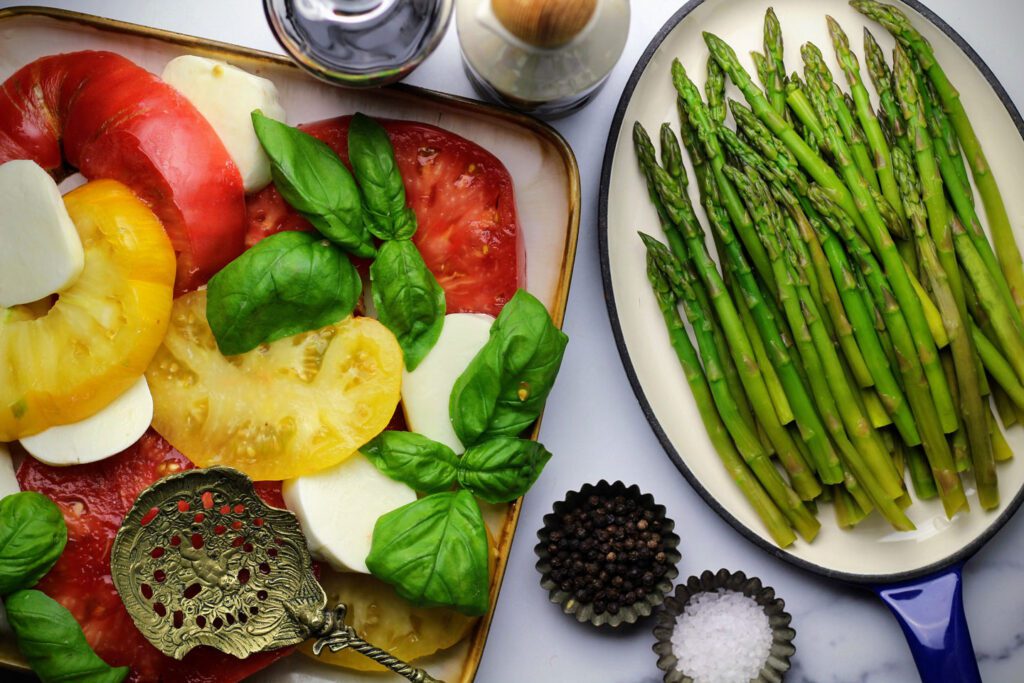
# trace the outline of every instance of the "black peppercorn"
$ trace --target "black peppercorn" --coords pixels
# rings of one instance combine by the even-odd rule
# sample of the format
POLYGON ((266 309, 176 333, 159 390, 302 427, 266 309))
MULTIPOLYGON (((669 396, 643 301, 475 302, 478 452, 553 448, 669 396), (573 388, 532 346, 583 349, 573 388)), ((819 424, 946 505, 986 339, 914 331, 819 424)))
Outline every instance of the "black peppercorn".
POLYGON ((596 613, 616 614, 623 608, 646 598, 668 570, 666 550, 661 532, 661 521, 655 513, 629 496, 619 494, 606 497, 595 494, 585 499, 577 508, 559 514, 557 528, 551 529, 545 547, 549 554, 551 566, 550 576, 555 585, 581 602, 591 604, 596 613))

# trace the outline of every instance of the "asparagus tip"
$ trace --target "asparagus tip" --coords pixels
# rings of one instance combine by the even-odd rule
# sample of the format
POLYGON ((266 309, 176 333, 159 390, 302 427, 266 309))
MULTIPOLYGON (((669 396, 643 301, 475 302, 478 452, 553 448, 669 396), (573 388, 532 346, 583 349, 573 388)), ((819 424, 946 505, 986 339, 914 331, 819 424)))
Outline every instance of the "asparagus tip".
POLYGON ((633 131, 634 142, 646 144, 652 144, 648 133, 639 120, 634 122, 633 131))
POLYGON ((653 255, 660 243, 652 236, 638 229, 637 233, 644 244, 647 250, 648 257, 653 257, 653 255))

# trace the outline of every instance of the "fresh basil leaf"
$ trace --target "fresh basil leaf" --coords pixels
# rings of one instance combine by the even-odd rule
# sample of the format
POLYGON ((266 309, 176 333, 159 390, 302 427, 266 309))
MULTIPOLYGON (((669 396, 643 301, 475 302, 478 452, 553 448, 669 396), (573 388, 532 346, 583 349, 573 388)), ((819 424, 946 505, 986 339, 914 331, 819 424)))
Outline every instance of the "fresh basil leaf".
POLYGON ((287 203, 309 220, 325 237, 359 257, 370 258, 375 252, 371 236, 365 225, 360 192, 351 174, 334 151, 323 142, 295 128, 265 116, 257 109, 251 115, 255 132, 271 163, 271 173, 275 186, 287 203))
POLYGON ((566 335, 556 328, 543 304, 524 290, 519 290, 505 306, 492 326, 488 341, 457 380, 450 396, 449 412, 457 437, 468 447, 495 436, 517 436, 539 416, 557 375, 568 339, 566 335))
POLYGON ((210 279, 207 291, 207 319, 221 351, 225 355, 244 353, 261 344, 335 323, 351 313, 361 294, 362 283, 358 273, 345 254, 328 242, 310 233, 285 231, 264 239, 230 263, 210 279))
POLYGON ((33 586, 47 573, 60 556, 67 542, 67 528, 60 508, 46 496, 35 492, 26 491, 9 495, 0 500, 0 596, 33 586))
POLYGON ((488 503, 506 503, 524 495, 537 479, 551 455, 541 443, 512 437, 495 437, 468 449, 459 461, 457 478, 460 485, 488 503))
POLYGON ((447 445, 437 442, 417 433, 389 430, 383 432, 360 450, 380 471, 392 479, 402 482, 419 492, 433 493, 450 489, 456 478, 457 456, 447 445))
POLYGON ((449 606, 471 615, 485 614, 489 605, 488 539, 486 529, 478 503, 468 491, 435 493, 380 516, 374 529, 371 550, 365 562, 372 574, 393 586, 401 597, 419 606, 449 606))
POLYGON ((358 112, 350 120, 348 132, 349 161, 362 192, 367 226, 371 233, 382 240, 411 239, 417 228, 415 213, 406 204, 406 196, 403 181, 395 160, 394 151, 386 131, 374 120, 358 112))
POLYGON ((5 597, 4 605, 20 651, 43 683, 69 682, 80 683, 119 683, 129 674, 129 667, 110 667, 91 649, 78 623, 67 609, 40 591, 34 590, 22 590, 5 597))
POLYGON ((446 308, 444 291, 426 265, 416 246, 409 240, 384 242, 370 268, 373 300, 379 321, 395 335, 403 351, 407 370, 414 370, 434 345, 442 330, 446 308))

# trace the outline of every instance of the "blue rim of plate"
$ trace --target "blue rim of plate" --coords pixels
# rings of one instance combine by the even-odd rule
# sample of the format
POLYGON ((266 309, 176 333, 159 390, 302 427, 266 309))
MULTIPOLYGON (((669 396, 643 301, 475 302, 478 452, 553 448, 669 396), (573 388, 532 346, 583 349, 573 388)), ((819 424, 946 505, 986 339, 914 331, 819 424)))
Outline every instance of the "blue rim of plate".
MULTIPOLYGON (((830 578, 856 584, 900 583, 923 577, 964 562, 981 549, 1009 520, 1024 501, 1024 486, 977 538, 939 561, 908 571, 885 574, 865 574, 839 571, 804 559, 769 542, 731 514, 701 483, 680 456, 655 415, 633 366, 622 332, 615 301, 608 248, 608 202, 611 168, 626 109, 637 85, 653 56, 666 38, 688 15, 708 0, 691 0, 670 17, 650 42, 631 73, 616 108, 606 143, 600 183, 598 236, 601 273, 608 313, 616 345, 627 376, 642 410, 656 436, 669 457, 691 486, 716 513, 749 541, 773 556, 808 571, 830 578)), ((918 13, 949 37, 977 68, 1003 104, 1020 134, 1024 139, 1024 120, 1010 97, 987 64, 956 31, 936 14, 916 0, 898 0, 898 4, 905 5, 918 13)), ((979 510, 973 514, 986 514, 979 510)))

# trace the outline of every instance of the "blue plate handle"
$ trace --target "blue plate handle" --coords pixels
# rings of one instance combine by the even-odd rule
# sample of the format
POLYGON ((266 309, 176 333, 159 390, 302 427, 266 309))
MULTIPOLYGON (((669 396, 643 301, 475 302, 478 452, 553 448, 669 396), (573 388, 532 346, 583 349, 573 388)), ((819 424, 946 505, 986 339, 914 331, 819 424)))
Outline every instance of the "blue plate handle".
POLYGON ((898 584, 880 585, 873 587, 898 620, 909 644, 923 683, 942 683, 950 681, 961 683, 982 683, 964 612, 962 594, 962 564, 958 563, 940 572, 918 580, 898 584))

